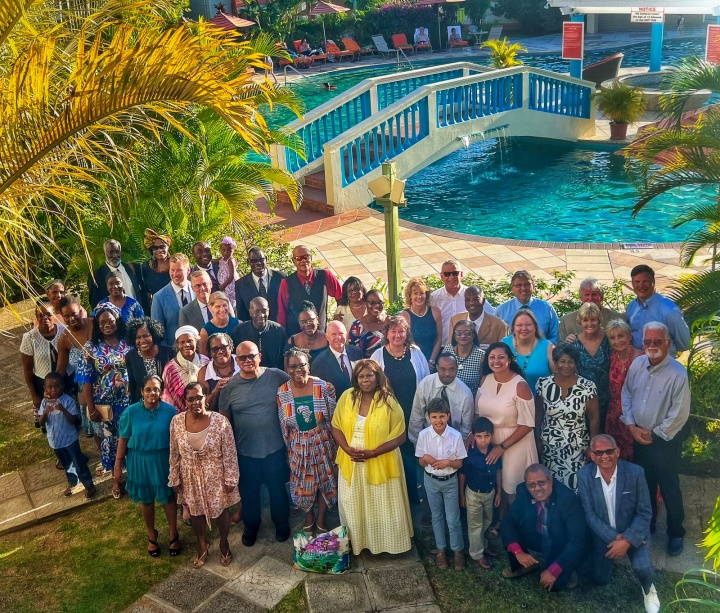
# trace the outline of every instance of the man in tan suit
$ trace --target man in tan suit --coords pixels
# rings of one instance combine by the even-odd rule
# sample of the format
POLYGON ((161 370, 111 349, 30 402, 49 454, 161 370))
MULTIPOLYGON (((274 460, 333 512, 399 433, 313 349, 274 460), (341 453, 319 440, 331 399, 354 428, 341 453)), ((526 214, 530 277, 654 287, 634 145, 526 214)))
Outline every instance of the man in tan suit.
POLYGON ((478 335, 480 346, 483 350, 489 345, 500 340, 509 334, 509 329, 506 323, 497 317, 484 311, 485 299, 484 291, 476 286, 470 286, 465 291, 464 298, 466 311, 458 314, 451 318, 448 332, 449 342, 452 341, 453 328, 458 321, 471 321, 474 325, 478 335))
MULTIPOLYGON (((602 319, 602 328, 610 321, 615 319, 626 320, 625 315, 619 313, 602 305, 604 293, 596 278, 586 278, 581 283, 579 289, 580 298, 583 304, 589 302, 596 304, 601 309, 602 319)), ((569 336, 576 336, 583 330, 580 324, 577 320, 578 311, 573 311, 560 318, 558 333, 558 337, 559 341, 566 341, 569 336)))

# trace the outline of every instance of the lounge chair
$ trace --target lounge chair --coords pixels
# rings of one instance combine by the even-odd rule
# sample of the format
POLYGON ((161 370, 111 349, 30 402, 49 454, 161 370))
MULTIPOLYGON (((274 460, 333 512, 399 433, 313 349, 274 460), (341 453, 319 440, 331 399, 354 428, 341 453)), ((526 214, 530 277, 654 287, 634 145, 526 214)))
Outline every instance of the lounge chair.
POLYGON ((352 51, 346 50, 342 50, 331 40, 326 40, 326 51, 329 56, 333 57, 335 61, 342 61, 343 57, 353 58, 356 54, 352 51))
POLYGON ((394 48, 402 50, 403 52, 408 51, 415 52, 414 46, 408 43, 406 35, 403 33, 399 34, 393 34, 391 38, 392 38, 394 48))
POLYGON ((503 28, 502 24, 497 26, 492 26, 488 33, 488 36, 486 40, 499 40, 502 33, 503 28))
POLYGON ((618 75, 621 64, 624 57, 624 53, 617 53, 585 67, 582 73, 582 80, 594 81, 596 88, 600 88, 603 82, 610 79, 615 79, 618 75))
POLYGON ((382 35, 373 35, 372 39, 378 53, 388 58, 393 55, 397 58, 399 57, 400 50, 388 47, 387 43, 382 35))
MULTIPOLYGON (((320 61, 327 62, 328 56, 324 53, 320 54, 316 54, 311 56, 303 56, 306 57, 311 57, 315 61, 320 61)), ((294 48, 299 57, 304 55, 300 53, 300 46, 303 40, 299 39, 293 41, 294 48)))
POLYGON ((354 39, 347 37, 342 38, 342 43, 345 49, 353 52, 358 60, 362 58, 360 56, 368 54, 372 55, 372 49, 362 49, 354 39))
POLYGON ((454 26, 448 26, 448 39, 447 48, 449 49, 466 47, 469 45, 468 41, 461 39, 461 27, 458 25, 454 26), (453 29, 459 38, 456 40, 451 40, 452 33, 453 29))
POLYGON ((415 50, 417 54, 417 52, 422 50, 431 52, 433 51, 431 43, 429 42, 429 38, 427 32, 427 28, 423 28, 425 31, 424 41, 418 42, 418 39, 420 35, 420 28, 416 28, 414 35, 415 50))

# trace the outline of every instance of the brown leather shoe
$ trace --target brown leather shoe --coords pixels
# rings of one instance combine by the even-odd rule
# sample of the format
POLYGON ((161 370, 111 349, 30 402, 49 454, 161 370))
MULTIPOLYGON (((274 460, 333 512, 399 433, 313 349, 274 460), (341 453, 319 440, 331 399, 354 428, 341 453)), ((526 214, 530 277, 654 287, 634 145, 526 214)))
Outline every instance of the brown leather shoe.
POLYGON ((460 571, 464 570, 465 566, 465 557, 462 551, 456 551, 454 554, 454 571, 460 571))
POLYGON ((439 550, 436 554, 436 559, 435 557, 436 565, 441 569, 448 569, 449 567, 446 556, 445 550, 439 550))
POLYGON ((478 566, 483 569, 488 570, 492 569, 493 565, 491 561, 484 555, 483 556, 475 561, 478 566))

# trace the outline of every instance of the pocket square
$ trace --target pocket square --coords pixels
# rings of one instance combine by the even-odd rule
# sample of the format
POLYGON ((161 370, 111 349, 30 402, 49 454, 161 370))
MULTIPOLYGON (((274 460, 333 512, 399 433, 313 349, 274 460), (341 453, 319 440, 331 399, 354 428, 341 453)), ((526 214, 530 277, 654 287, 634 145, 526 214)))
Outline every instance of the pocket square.
POLYGON ((624 495, 627 494, 632 494, 632 491, 626 491, 621 493, 624 495))

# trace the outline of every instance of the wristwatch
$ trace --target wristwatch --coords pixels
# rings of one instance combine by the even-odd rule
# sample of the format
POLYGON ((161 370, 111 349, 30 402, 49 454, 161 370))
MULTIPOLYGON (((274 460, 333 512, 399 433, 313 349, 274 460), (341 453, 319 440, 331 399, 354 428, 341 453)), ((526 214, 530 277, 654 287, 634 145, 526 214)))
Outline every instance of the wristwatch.
POLYGON ((501 449, 506 450, 507 450, 507 448, 504 443, 504 442, 499 445, 501 449))

